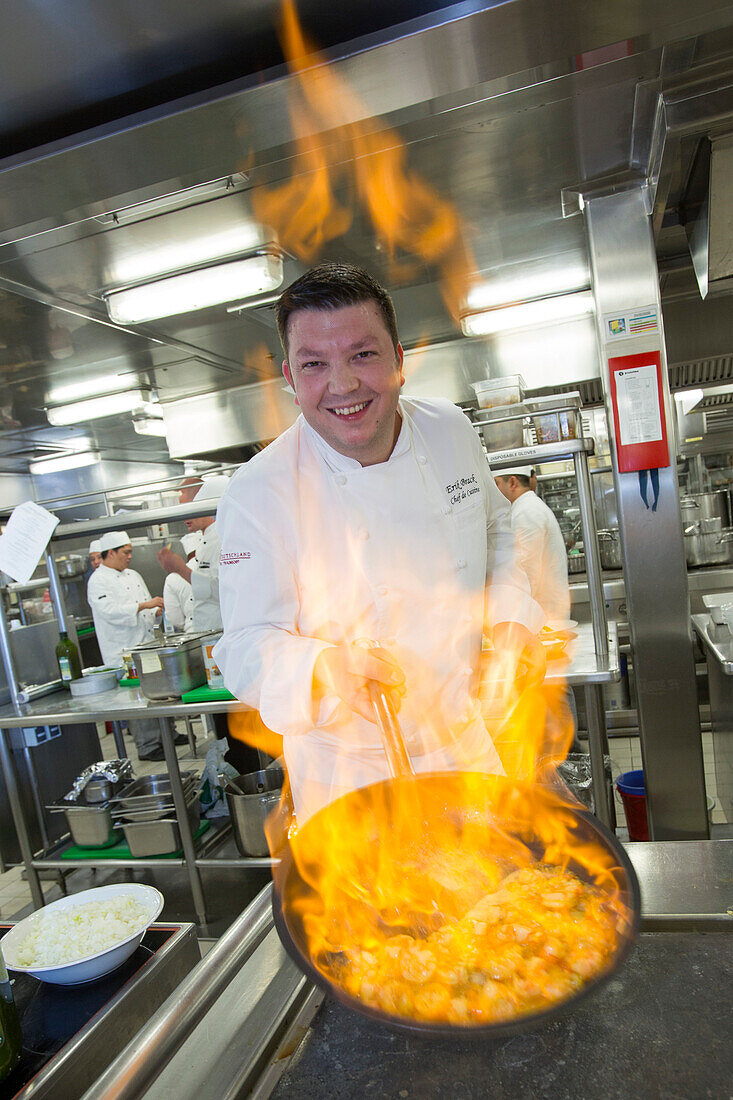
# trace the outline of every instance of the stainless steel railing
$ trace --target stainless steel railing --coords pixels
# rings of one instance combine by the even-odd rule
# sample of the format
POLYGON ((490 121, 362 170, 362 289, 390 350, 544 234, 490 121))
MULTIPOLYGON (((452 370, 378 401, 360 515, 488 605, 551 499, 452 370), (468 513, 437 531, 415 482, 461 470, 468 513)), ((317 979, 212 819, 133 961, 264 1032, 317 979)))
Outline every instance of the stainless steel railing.
POLYGON ((273 925, 271 902, 272 884, 267 884, 214 947, 122 1051, 93 1086, 85 1092, 82 1100, 139 1100, 186 1040, 263 940, 273 925))

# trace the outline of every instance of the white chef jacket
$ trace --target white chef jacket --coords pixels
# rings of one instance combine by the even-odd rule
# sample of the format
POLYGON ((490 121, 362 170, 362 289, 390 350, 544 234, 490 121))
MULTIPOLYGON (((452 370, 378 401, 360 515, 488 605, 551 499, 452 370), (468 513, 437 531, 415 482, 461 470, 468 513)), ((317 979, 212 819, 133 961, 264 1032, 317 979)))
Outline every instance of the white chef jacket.
POLYGON ((222 630, 222 618, 220 608, 219 585, 219 562, 221 545, 215 522, 204 531, 196 550, 194 559, 189 563, 194 604, 193 615, 193 623, 195 631, 222 630))
POLYGON ((493 482, 478 436, 462 412, 448 401, 400 398, 402 425, 395 447, 387 462, 365 467, 332 449, 301 417, 276 440, 237 472, 219 503, 217 525, 222 542, 220 581, 224 635, 213 652, 229 691, 259 711, 266 726, 282 734, 296 811, 301 821, 337 796, 389 776, 377 726, 354 714, 333 695, 326 696, 314 714, 312 684, 314 663, 326 647, 367 637, 388 649, 405 672, 407 690, 399 718, 417 772, 476 767, 489 772, 504 772, 475 700, 483 622, 516 621, 538 631, 544 616, 531 597, 527 577, 515 564, 508 503, 493 482))
POLYGON ((164 608, 167 622, 177 631, 191 633, 193 629, 194 596, 192 586, 184 577, 176 573, 169 573, 166 578, 163 590, 164 608))
POLYGON ((96 634, 105 664, 117 666, 122 665, 122 653, 153 639, 156 620, 155 609, 144 609, 138 613, 138 604, 151 598, 150 593, 140 574, 130 568, 120 571, 102 563, 89 579, 87 590, 87 599, 92 612, 96 634))
POLYGON ((529 579, 532 595, 543 610, 547 621, 568 620, 570 608, 566 547, 558 522, 552 511, 532 490, 522 493, 511 505, 511 523, 517 542, 517 557, 529 579))

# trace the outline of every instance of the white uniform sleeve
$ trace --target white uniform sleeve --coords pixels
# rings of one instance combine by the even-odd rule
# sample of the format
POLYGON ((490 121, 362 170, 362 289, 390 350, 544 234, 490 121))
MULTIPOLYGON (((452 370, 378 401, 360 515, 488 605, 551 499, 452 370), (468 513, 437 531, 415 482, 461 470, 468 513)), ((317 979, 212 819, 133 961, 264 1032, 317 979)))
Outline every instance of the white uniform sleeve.
POLYGON ((517 559, 515 540, 511 525, 511 515, 509 503, 497 487, 489 467, 480 441, 474 429, 470 429, 477 454, 477 461, 487 498, 487 562, 486 619, 489 628, 501 622, 518 622, 534 633, 540 630, 546 619, 542 610, 532 597, 528 578, 517 559))
POLYGON ((112 586, 98 582, 88 587, 88 600, 95 619, 99 616, 102 620, 112 626, 133 627, 138 623, 138 603, 143 601, 127 596, 122 598, 120 593, 112 586))
POLYGON ((167 620, 176 630, 183 630, 185 622, 185 614, 178 585, 174 579, 177 574, 170 574, 165 581, 163 592, 164 607, 167 620))
POLYGON ((313 669, 318 656, 331 643, 298 634, 299 600, 295 564, 286 550, 291 541, 267 496, 268 485, 242 485, 239 478, 220 501, 216 523, 221 542, 220 597, 224 633, 213 652, 228 689, 241 700, 258 710, 265 724, 274 731, 289 735, 306 733, 329 719, 336 707, 335 699, 323 699, 318 715, 314 713, 312 691, 313 669))

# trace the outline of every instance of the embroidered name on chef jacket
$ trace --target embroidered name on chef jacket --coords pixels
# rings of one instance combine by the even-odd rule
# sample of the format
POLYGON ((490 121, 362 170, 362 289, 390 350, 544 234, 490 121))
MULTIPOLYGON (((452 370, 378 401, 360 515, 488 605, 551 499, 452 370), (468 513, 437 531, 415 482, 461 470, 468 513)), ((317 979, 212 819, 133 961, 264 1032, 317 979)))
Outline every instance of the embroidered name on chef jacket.
POLYGON ((222 553, 220 554, 219 563, 220 567, 227 565, 235 565, 243 560, 247 560, 251 558, 251 553, 242 551, 243 552, 234 552, 222 553))
POLYGON ((444 488, 452 506, 458 506, 465 502, 470 498, 481 492, 476 473, 456 479, 454 482, 447 484, 444 488))

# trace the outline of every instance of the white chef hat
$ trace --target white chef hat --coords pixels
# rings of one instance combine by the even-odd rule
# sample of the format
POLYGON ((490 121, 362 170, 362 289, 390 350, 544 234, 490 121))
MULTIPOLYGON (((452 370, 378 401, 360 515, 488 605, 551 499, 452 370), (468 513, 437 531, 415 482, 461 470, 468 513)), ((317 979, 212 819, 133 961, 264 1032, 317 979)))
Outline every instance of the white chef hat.
POLYGON ((132 542, 126 531, 113 531, 104 533, 99 540, 100 552, 103 552, 118 548, 132 542))
POLYGON ((217 475, 205 480, 193 499, 198 502, 209 499, 217 499, 223 494, 229 483, 229 478, 224 475, 217 475))
POLYGON ((187 556, 194 552, 201 540, 202 533, 198 531, 193 532, 189 532, 180 539, 184 552, 187 556))
POLYGON ((89 554, 96 553, 101 553, 101 544, 99 539, 95 539, 90 542, 89 549, 89 554))
POLYGON ((498 476, 504 476, 506 477, 514 475, 521 475, 530 478, 534 472, 534 468, 530 466, 519 466, 507 469, 503 469, 496 471, 498 476))

